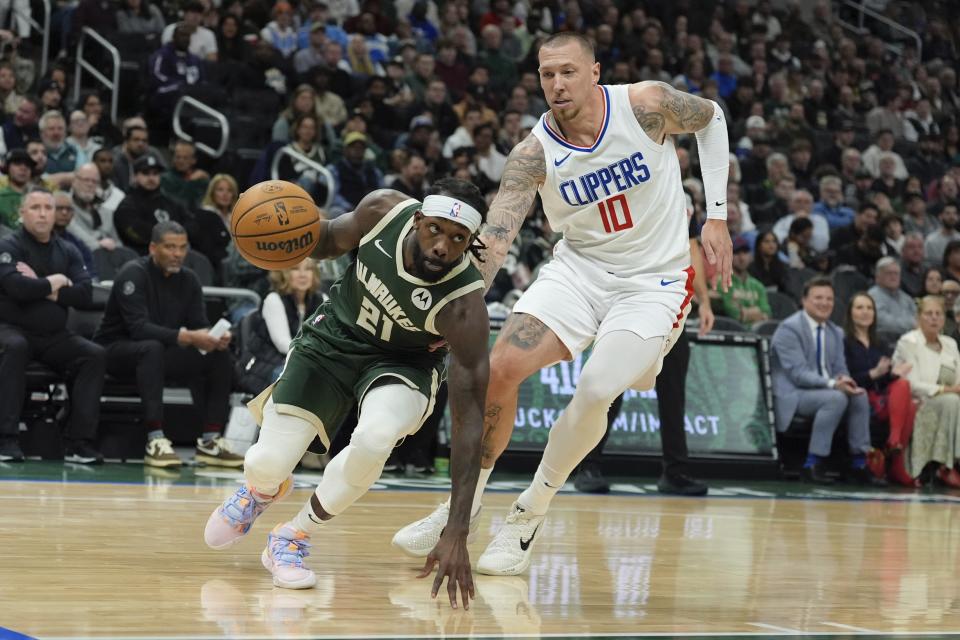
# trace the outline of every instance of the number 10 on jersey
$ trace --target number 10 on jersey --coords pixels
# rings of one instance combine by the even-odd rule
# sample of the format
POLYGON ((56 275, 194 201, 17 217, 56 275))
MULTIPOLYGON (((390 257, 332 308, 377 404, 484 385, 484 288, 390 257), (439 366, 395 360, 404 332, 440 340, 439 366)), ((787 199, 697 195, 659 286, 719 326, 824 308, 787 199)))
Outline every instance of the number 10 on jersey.
POLYGON ((625 194, 619 194, 604 201, 599 201, 598 206, 604 229, 607 233, 618 232, 633 227, 633 222, 628 203, 625 194))

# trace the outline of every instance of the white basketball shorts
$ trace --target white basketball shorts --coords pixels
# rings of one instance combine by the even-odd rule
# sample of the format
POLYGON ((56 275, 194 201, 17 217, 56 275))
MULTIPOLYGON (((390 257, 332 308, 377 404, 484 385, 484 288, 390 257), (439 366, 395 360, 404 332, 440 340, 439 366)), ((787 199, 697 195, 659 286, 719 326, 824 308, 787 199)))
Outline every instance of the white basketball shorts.
POLYGON ((511 311, 533 315, 555 333, 573 357, 610 332, 624 330, 632 332, 644 339, 666 337, 662 358, 670 349, 683 329, 693 293, 693 267, 627 277, 619 277, 604 270, 561 241, 555 248, 553 260, 544 266, 531 286, 519 299, 511 311))

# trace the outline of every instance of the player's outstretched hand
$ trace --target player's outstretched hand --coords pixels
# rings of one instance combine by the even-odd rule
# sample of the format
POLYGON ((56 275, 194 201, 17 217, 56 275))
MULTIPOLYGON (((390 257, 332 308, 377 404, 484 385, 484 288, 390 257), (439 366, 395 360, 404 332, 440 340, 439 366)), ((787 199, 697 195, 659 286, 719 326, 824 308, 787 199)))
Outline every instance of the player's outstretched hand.
POLYGON ((439 564, 437 575, 433 583, 431 594, 436 599, 445 577, 447 580, 447 591, 452 609, 458 608, 457 597, 457 588, 459 584, 464 611, 470 609, 470 599, 475 598, 475 592, 466 540, 466 531, 461 535, 448 534, 445 530, 436 545, 427 557, 424 567, 417 577, 422 578, 429 576, 432 572, 435 565, 439 564))
POLYGON ((726 221, 717 219, 708 219, 703 226, 701 233, 701 240, 707 262, 716 268, 715 274, 710 283, 711 288, 720 289, 726 293, 732 282, 732 243, 726 221))

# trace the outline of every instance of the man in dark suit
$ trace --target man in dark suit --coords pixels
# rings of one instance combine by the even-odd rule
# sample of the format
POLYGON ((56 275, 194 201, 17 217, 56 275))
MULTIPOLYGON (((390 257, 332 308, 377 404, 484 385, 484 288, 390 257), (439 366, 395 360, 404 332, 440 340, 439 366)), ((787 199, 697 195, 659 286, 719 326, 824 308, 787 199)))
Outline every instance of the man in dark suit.
POLYGON ((786 431, 795 416, 812 417, 813 423, 807 458, 801 474, 805 480, 821 484, 829 484, 833 482, 825 473, 823 462, 830 454, 833 435, 846 415, 852 469, 848 477, 862 484, 886 485, 884 481, 872 475, 866 465, 866 454, 871 449, 869 428, 870 408, 865 391, 851 378, 845 361, 842 330, 829 320, 834 307, 834 291, 830 279, 819 277, 807 282, 804 287, 802 309, 784 320, 774 333, 771 344, 771 365, 776 426, 778 431, 786 431))

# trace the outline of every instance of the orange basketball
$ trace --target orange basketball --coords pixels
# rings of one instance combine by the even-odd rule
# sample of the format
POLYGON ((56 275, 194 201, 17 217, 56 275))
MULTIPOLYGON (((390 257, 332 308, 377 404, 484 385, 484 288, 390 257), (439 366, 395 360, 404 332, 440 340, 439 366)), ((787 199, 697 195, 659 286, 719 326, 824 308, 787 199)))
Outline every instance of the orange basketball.
POLYGON ((251 263, 265 270, 278 270, 293 267, 310 255, 318 242, 320 213, 311 196, 298 185, 283 180, 270 180, 254 185, 240 195, 231 215, 231 234, 240 254, 251 263))

